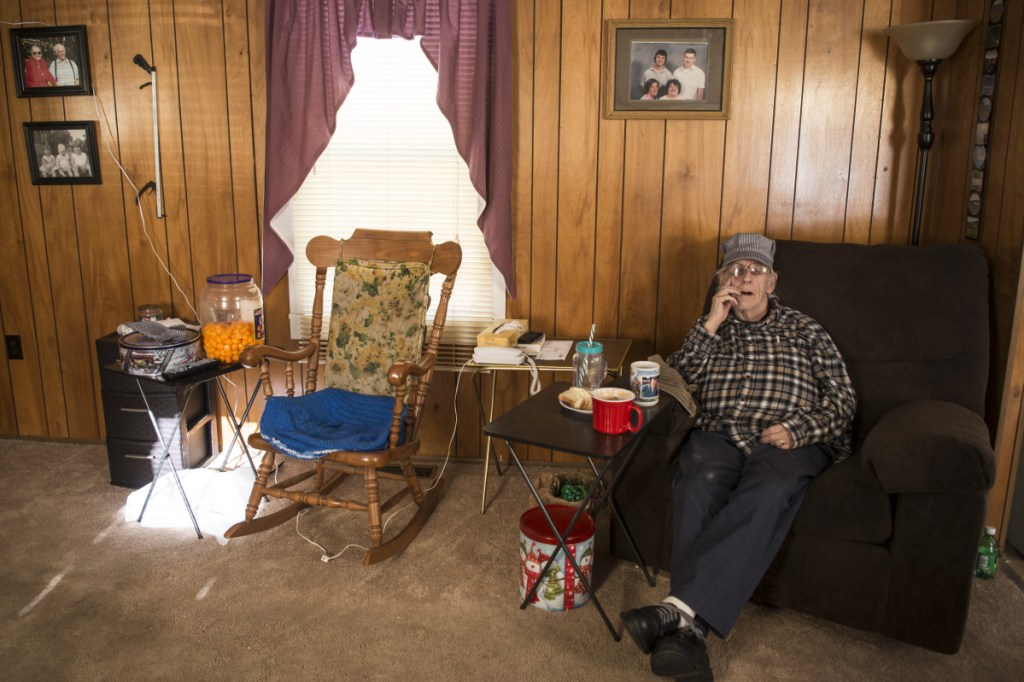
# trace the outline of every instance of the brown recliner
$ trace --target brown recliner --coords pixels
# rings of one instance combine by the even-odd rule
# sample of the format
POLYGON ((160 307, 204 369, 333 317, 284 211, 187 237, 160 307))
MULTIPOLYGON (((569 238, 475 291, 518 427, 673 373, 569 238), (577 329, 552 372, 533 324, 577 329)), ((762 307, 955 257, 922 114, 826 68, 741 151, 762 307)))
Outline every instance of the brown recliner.
MULTIPOLYGON (((783 304, 811 315, 828 330, 844 357, 857 394, 853 457, 828 469, 812 483, 787 538, 754 595, 755 600, 786 607, 945 653, 959 650, 969 608, 973 563, 985 516, 986 495, 994 480, 994 456, 988 429, 983 419, 989 364, 988 268, 981 250, 969 245, 909 246, 836 244, 778 241, 775 269, 780 273, 777 294, 783 304)), ((648 441, 616 496, 626 515, 648 562, 669 569, 671 549, 671 478, 678 449, 693 421, 679 410, 648 441)), ((622 536, 612 530, 612 553, 627 559, 631 556, 622 536)))

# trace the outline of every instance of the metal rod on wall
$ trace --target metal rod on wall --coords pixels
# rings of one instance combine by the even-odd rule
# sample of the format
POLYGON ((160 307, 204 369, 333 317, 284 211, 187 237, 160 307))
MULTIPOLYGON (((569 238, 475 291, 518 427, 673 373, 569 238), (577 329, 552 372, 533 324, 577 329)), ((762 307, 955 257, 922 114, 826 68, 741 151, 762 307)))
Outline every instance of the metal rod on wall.
POLYGON ((163 209, 162 176, 161 170, 158 113, 157 79, 156 68, 150 65, 141 54, 136 54, 132 61, 151 76, 151 81, 140 86, 140 89, 152 85, 152 109, 155 170, 155 181, 148 183, 140 190, 139 195, 151 187, 155 188, 156 198, 156 218, 166 217, 163 209))

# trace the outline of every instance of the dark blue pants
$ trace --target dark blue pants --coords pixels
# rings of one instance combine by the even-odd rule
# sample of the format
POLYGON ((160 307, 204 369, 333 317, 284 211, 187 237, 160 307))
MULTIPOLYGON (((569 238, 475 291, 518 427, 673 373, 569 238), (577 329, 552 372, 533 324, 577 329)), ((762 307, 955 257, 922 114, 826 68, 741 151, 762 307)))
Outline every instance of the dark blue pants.
POLYGON ((747 457, 722 433, 693 430, 682 447, 673 484, 674 521, 670 594, 686 603, 719 635, 724 637, 730 630, 782 544, 802 501, 807 484, 831 464, 831 459, 822 446, 813 445, 791 450, 759 444, 747 457))

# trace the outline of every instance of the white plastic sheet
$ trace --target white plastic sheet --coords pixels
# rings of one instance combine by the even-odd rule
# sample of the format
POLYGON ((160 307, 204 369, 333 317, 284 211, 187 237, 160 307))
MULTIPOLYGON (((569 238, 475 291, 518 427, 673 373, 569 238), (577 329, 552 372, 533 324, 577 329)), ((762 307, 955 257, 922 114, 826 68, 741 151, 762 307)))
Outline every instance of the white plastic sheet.
MULTIPOLYGON (((222 472, 215 468, 206 468, 179 470, 178 474, 201 531, 215 537, 222 545, 227 543, 224 533, 229 527, 244 519, 244 512, 255 477, 250 467, 246 464, 231 470, 222 472)), ((126 523, 136 523, 150 487, 156 485, 140 524, 145 528, 180 528, 193 529, 193 525, 172 473, 168 469, 156 481, 130 493, 124 511, 126 523)))

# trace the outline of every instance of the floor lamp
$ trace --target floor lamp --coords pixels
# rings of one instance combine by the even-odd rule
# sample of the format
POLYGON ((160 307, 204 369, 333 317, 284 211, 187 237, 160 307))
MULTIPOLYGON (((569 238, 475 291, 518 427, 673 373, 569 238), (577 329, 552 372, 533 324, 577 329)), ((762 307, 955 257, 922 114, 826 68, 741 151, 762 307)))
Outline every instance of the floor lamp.
POLYGON ((917 181, 915 190, 912 222, 911 245, 917 245, 919 240, 921 217, 923 205, 928 153, 934 141, 931 122, 933 118, 931 87, 933 78, 941 62, 953 54, 966 36, 979 22, 972 20, 943 20, 906 24, 887 28, 886 32, 899 46, 906 57, 917 62, 925 79, 918 137, 919 156, 917 181))

